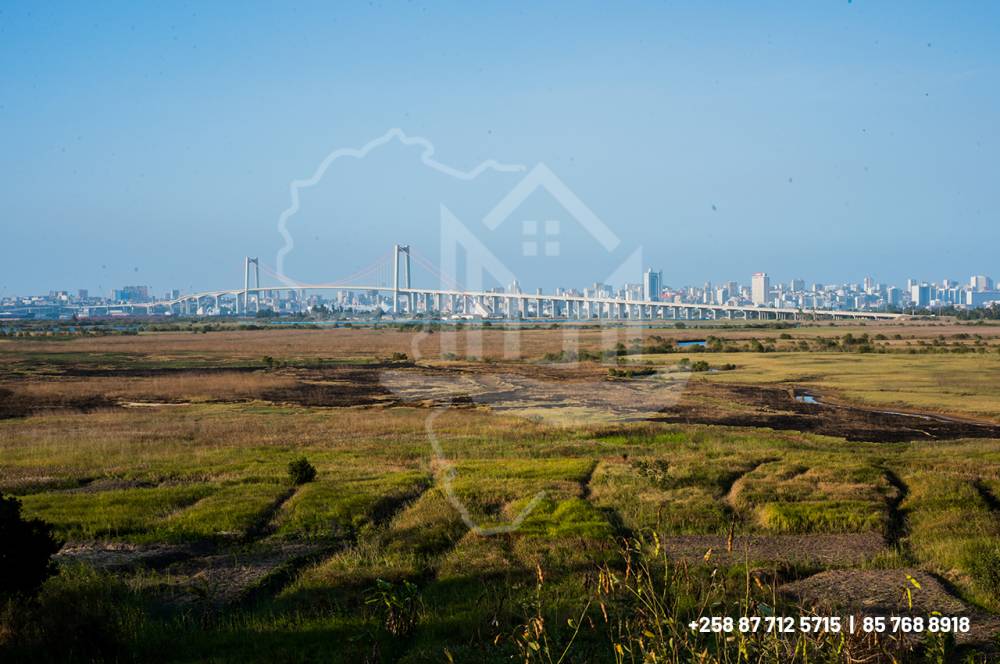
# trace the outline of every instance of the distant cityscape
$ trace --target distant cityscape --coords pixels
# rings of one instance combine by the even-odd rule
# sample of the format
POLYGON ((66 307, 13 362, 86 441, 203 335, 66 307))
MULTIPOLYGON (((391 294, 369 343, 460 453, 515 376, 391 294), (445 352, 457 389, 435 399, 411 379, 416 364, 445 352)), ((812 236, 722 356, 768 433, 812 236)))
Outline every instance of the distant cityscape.
MULTIPOLYGON (((597 282, 586 288, 556 288, 548 297, 576 297, 612 299, 626 303, 639 301, 677 304, 843 311, 915 312, 919 311, 972 310, 1000 304, 1000 292, 991 276, 973 275, 964 284, 950 278, 934 283, 909 279, 904 286, 881 283, 869 276, 856 283, 824 284, 795 279, 785 282, 775 282, 764 272, 752 274, 748 284, 731 281, 675 288, 663 284, 662 272, 649 269, 643 275, 642 283, 630 283, 619 287, 597 282)), ((92 295, 86 289, 51 291, 47 294, 0 297, 0 319, 64 319, 138 315, 196 315, 201 316, 268 315, 272 316, 337 313, 367 315, 398 312, 389 290, 346 289, 330 294, 310 293, 308 289, 269 290, 265 287, 252 295, 252 309, 245 294, 242 308, 239 298, 201 297, 187 302, 186 308, 158 307, 158 303, 184 301, 183 291, 175 289, 157 296, 146 285, 127 285, 114 290, 110 296, 92 295)), ((516 281, 503 288, 494 288, 489 293, 534 296, 543 294, 541 289, 526 293, 516 281)))

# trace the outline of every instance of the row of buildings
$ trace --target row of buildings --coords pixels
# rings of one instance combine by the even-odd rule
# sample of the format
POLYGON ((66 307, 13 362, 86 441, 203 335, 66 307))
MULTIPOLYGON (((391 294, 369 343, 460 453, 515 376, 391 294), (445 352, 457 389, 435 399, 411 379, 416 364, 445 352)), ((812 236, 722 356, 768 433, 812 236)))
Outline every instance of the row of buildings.
MULTIPOLYGON (((786 283, 773 283, 767 273, 759 272, 752 275, 748 286, 734 281, 714 285, 708 281, 701 287, 686 287, 674 289, 663 285, 662 273, 651 269, 644 272, 643 283, 632 288, 644 300, 742 306, 794 307, 806 309, 865 310, 890 310, 958 308, 978 308, 1000 302, 1000 290, 996 289, 993 279, 984 275, 973 275, 965 285, 948 278, 937 283, 919 282, 910 278, 904 287, 876 282, 871 276, 858 283, 836 284, 813 283, 808 285, 801 279, 794 279, 786 283)), ((627 285, 622 295, 628 299, 630 289, 627 285)))
MULTIPOLYGON (((662 271, 645 270, 641 283, 627 283, 620 287, 597 282, 583 289, 556 288, 553 294, 637 301, 656 301, 670 303, 839 310, 904 311, 920 309, 936 310, 945 308, 972 309, 1000 303, 1000 293, 991 277, 975 274, 964 285, 948 278, 936 284, 909 279, 904 287, 879 283, 869 276, 859 283, 835 284, 807 283, 800 279, 775 284, 765 272, 752 274, 749 285, 733 281, 675 288, 664 284, 662 271)), ((176 300, 182 293, 175 289, 156 298, 147 286, 134 285, 115 289, 110 297, 91 296, 87 291, 51 291, 48 295, 0 297, 0 318, 61 318, 112 315, 143 310, 141 305, 158 300, 176 300)), ((340 291, 330 296, 302 291, 273 290, 250 295, 249 312, 264 311, 279 315, 324 310, 352 311, 361 314, 391 311, 392 301, 384 291, 340 291)), ((183 312, 194 315, 234 315, 242 313, 237 300, 206 297, 187 304, 183 312)), ((518 281, 494 290, 498 293, 523 293, 518 281)))

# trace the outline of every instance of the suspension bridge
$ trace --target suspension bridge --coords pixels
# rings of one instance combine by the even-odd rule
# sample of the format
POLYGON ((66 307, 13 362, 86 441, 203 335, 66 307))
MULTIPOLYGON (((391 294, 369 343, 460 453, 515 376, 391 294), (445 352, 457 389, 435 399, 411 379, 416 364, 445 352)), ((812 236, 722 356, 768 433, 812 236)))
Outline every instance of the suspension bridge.
POLYGON ((812 309, 632 299, 585 294, 508 292, 502 289, 469 290, 438 270, 434 263, 409 246, 396 244, 389 252, 362 269, 338 281, 325 283, 305 283, 279 274, 253 257, 243 259, 243 287, 186 294, 174 298, 140 303, 123 303, 90 307, 92 315, 113 314, 253 316, 268 309, 279 313, 287 306, 305 307, 309 293, 342 293, 339 297, 344 307, 360 311, 377 311, 397 317, 478 318, 482 319, 576 321, 605 320, 637 321, 719 319, 794 320, 808 318, 885 320, 900 318, 901 314, 862 310, 812 309), (412 283, 411 260, 440 284, 440 288, 414 287, 412 283), (274 281, 276 285, 261 285, 261 272, 274 281))

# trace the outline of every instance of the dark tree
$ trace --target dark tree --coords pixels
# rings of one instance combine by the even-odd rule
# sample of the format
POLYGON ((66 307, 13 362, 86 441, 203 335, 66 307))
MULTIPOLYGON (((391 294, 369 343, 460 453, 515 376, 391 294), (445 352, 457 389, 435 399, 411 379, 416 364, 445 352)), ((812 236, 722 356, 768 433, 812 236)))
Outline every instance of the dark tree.
POLYGON ((0 597, 35 594, 45 580, 56 572, 52 557, 62 545, 52 534, 52 526, 39 519, 24 519, 21 514, 21 502, 13 497, 5 497, 0 493, 0 597))

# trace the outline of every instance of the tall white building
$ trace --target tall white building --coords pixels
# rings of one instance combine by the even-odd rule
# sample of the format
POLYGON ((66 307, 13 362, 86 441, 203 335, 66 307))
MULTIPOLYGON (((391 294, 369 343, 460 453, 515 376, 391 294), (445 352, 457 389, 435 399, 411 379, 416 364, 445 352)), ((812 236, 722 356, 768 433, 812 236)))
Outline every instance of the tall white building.
POLYGON ((763 305, 768 302, 770 295, 770 281, 768 275, 762 272, 752 274, 751 298, 754 305, 763 305))
POLYGON ((930 305, 931 297, 931 286, 928 284, 915 284, 911 286, 910 294, 913 305, 919 307, 926 307, 930 305))
POLYGON ((993 281, 990 277, 983 275, 975 275, 970 278, 970 287, 975 291, 988 291, 993 289, 993 281))
POLYGON ((650 268, 643 274, 642 295, 642 299, 648 301, 659 301, 662 284, 662 272, 655 272, 650 268))

